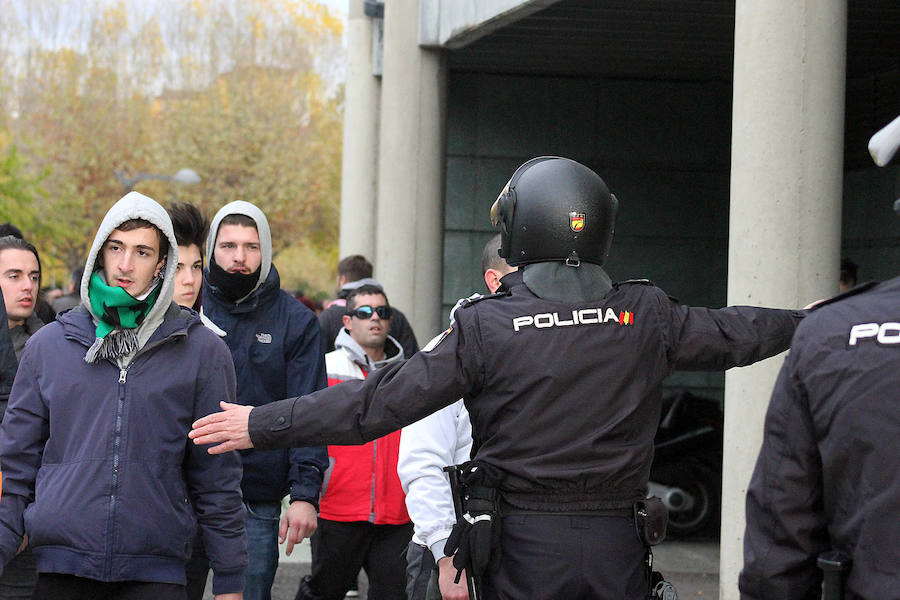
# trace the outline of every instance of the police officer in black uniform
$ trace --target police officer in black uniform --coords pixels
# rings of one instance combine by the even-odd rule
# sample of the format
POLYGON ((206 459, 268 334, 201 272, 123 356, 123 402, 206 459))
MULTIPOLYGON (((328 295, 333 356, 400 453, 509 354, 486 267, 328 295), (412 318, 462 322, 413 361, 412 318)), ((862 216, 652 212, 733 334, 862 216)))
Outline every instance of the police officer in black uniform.
MULTIPOLYGON (((683 307, 647 280, 612 283, 602 267, 611 244, 617 201, 597 174, 572 159, 542 156, 524 163, 513 175, 492 209, 492 219, 503 235, 500 253, 510 265, 525 267, 502 278, 505 292, 470 301, 456 312, 456 322, 440 343, 397 367, 378 370, 363 381, 345 383, 311 395, 252 409, 234 406, 198 421, 191 435, 197 443, 226 442, 209 450, 215 452, 253 445, 258 448, 305 445, 357 444, 385 435, 464 397, 473 427, 475 472, 492 492, 493 511, 472 512, 477 528, 487 524, 495 541, 491 563, 484 578, 484 598, 645 600, 647 596, 646 548, 637 535, 632 510, 646 495, 655 432, 659 421, 663 379, 675 369, 719 370, 755 362, 785 350, 804 312, 747 307, 716 309, 683 307)), ((473 548, 476 562, 483 567, 486 559, 481 549, 473 548)))
MULTIPOLYGON (((861 285, 818 306, 799 328, 775 386, 765 421, 764 441, 747 494, 743 568, 739 581, 742 600, 817 600, 822 592, 823 572, 816 566, 819 555, 836 552, 849 572, 845 577, 845 599, 900 599, 900 345, 900 277, 882 283, 861 285)), ((900 116, 880 136, 881 147, 869 146, 877 162, 885 164, 900 145, 900 116)), ((832 558, 831 567, 841 566, 832 558)))

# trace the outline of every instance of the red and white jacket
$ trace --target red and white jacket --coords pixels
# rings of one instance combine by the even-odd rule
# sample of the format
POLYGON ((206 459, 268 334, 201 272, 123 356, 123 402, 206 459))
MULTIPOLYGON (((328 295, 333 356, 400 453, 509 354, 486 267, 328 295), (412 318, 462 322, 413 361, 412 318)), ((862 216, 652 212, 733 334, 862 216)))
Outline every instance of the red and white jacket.
MULTIPOLYGON (((397 472, 398 455, 401 433, 399 430, 367 444, 347 446, 328 445, 330 467, 325 475, 320 504, 319 516, 325 519, 344 522, 365 521, 375 524, 404 524, 410 521, 405 504, 405 497, 397 472)), ((352 379, 364 379, 370 371, 403 358, 402 348, 394 338, 388 337, 386 343, 387 358, 374 363, 343 328, 335 341, 336 350, 325 355, 328 386, 352 379)))

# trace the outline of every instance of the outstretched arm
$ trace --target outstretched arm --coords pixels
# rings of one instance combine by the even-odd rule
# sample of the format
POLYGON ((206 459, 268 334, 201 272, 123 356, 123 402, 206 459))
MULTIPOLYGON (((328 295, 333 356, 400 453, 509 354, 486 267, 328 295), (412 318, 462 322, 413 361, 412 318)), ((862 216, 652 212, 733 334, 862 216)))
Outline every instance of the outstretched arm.
POLYGON ((671 311, 672 317, 669 321, 672 325, 668 332, 670 340, 670 350, 674 350, 675 369, 690 370, 723 370, 737 366, 745 366, 787 350, 797 326, 806 314, 803 310, 786 310, 741 306, 733 306, 720 309, 680 306, 671 301, 664 309, 671 311))
MULTIPOLYGON (((468 343, 460 330, 454 330, 430 352, 421 351, 408 361, 376 370, 364 380, 350 380, 305 396, 279 401, 249 410, 245 407, 230 407, 226 413, 219 413, 196 421, 191 436, 197 444, 225 444, 224 450, 253 447, 264 449, 280 447, 361 444, 386 435, 422 418, 462 397, 469 396, 472 389, 480 384, 479 360, 480 352, 475 343, 468 343)), ((224 451, 215 446, 208 450, 212 453, 224 451)))

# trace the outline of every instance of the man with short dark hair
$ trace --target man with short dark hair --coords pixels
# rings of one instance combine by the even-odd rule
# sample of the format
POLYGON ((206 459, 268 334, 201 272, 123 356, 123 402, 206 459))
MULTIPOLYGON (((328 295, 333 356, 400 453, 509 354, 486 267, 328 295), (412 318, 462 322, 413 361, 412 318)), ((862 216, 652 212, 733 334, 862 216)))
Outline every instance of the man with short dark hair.
POLYGON ((246 542, 239 486, 241 470, 238 454, 232 452, 213 460, 183 442, 192 420, 215 409, 218 395, 234 398, 234 371, 226 346, 200 323, 196 314, 171 302, 178 247, 167 212, 150 198, 131 191, 107 212, 93 241, 81 286, 82 304, 41 329, 29 341, 23 353, 0 434, 0 456, 4 477, 0 507, 0 563, 6 565, 17 552, 25 532, 37 558, 37 599, 175 598, 185 594, 185 568, 196 528, 200 527, 213 567, 213 592, 219 600, 240 600, 246 561, 246 542))
MULTIPOLYGON (((43 294, 39 289, 35 302, 34 312, 42 322, 46 324, 55 320, 55 312, 49 303, 45 299, 43 294)), ((21 240, 25 241, 25 238, 21 230, 10 222, 6 222, 0 225, 0 238, 8 236, 12 236, 21 240)))
MULTIPOLYGON (((203 307, 205 315, 228 335, 223 338, 231 352, 237 375, 237 395, 239 404, 261 406, 287 395, 310 393, 326 386, 321 338, 314 313, 280 289, 280 279, 272 259, 271 231, 264 213, 252 203, 237 200, 222 207, 212 220, 207 241, 208 265, 204 272, 203 307)), ((268 600, 278 565, 278 543, 287 540, 286 550, 289 555, 295 545, 316 531, 319 492, 328 463, 324 446, 263 452, 251 451, 242 453, 243 467, 242 491, 247 513, 248 549, 250 558, 244 595, 245 600, 268 600), (280 521, 282 497, 290 495, 290 503, 280 521)))
MULTIPOLYGON (((41 281, 41 267, 38 253, 33 245, 13 234, 0 238, 0 289, 4 304, 10 307, 6 312, 8 328, 3 328, 10 336, 16 368, 27 340, 45 324, 34 312, 41 281)), ((37 580, 36 559, 26 541, 25 546, 7 566, 0 578, 0 598, 7 600, 31 598, 37 580)), ((7 405, 7 398, 0 400, 0 421, 3 417, 7 405)))
POLYGON ((26 342, 44 323, 34 314, 41 282, 41 269, 38 252, 33 245, 19 238, 10 235, 0 239, 0 285, 4 298, 9 328, 17 358, 21 357, 26 342))
MULTIPOLYGON (((460 398, 454 403, 402 429, 398 461, 398 473, 406 495, 406 504, 414 525, 414 534, 407 551, 407 600, 468 600, 468 591, 465 577, 456 582, 457 571, 452 563, 453 556, 445 554, 444 549, 456 519, 451 491, 445 467, 464 463, 469 460, 472 446, 472 434, 469 414, 460 398)), ((491 294, 501 291, 501 278, 515 270, 498 253, 501 247, 501 236, 497 234, 488 240, 483 249, 481 263, 485 285, 491 294)), ((439 335, 425 347, 426 351, 441 340, 439 335)), ((464 301, 460 301, 451 313, 451 328, 455 322, 454 312, 464 301)), ((479 298, 481 294, 475 294, 465 301, 479 298)))
MULTIPOLYGON (((328 449, 330 467, 327 487, 320 501, 319 527, 311 574, 301 582, 296 600, 341 600, 355 579, 361 567, 367 572, 370 598, 403 599, 405 563, 403 553, 413 532, 397 472, 397 459, 401 432, 394 432, 363 445, 353 446, 330 445, 328 449)), ((342 329, 335 342, 336 349, 325 356, 329 387, 348 380, 363 379, 372 371, 403 360, 403 352, 398 342, 389 335, 393 311, 382 288, 372 285, 363 285, 349 293, 342 329)))
MULTIPOLYGON (((344 309, 346 305, 346 299, 352 291, 362 285, 372 285, 382 287, 373 277, 373 265, 361 255, 351 255, 341 260, 338 265, 338 295, 318 317, 326 353, 333 351, 335 347, 335 341, 343 326, 344 309)), ((418 344, 414 333, 405 315, 393 307, 392 336, 400 343, 405 355, 407 359, 418 351, 418 344)))
POLYGON ((373 265, 363 256, 358 254, 345 257, 339 261, 337 269, 339 283, 339 287, 345 283, 373 277, 373 265))
POLYGON ((848 258, 841 258, 840 266, 839 289, 839 293, 843 293, 856 286, 858 278, 858 265, 848 258))

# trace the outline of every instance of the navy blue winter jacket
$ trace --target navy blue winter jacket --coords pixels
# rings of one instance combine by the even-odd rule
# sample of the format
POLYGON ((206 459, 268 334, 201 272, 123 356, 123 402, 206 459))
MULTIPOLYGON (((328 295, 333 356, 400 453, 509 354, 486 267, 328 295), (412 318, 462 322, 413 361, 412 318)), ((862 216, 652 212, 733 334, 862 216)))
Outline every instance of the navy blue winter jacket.
POLYGON ((218 337, 201 324, 197 314, 170 303, 162 322, 125 370, 110 361, 85 362, 85 352, 95 339, 95 325, 83 306, 67 312, 30 338, 21 360, 0 434, 0 458, 4 470, 0 507, 0 559, 4 564, 15 554, 25 530, 38 560, 38 571, 64 573, 102 581, 136 580, 185 584, 185 566, 198 525, 212 565, 214 593, 241 591, 247 558, 243 508, 239 492, 241 466, 236 452, 213 456, 187 438, 193 420, 219 410, 218 401, 234 398, 235 382, 231 356, 218 337))
MULTIPOLYGON (((239 404, 258 406, 286 398, 307 394, 327 386, 318 320, 312 311, 280 289, 280 278, 273 264, 265 280, 248 299, 238 304, 228 300, 210 283, 207 270, 204 274, 203 310, 206 316, 227 333, 224 339, 232 353, 237 377, 237 398, 239 404)), ((241 451, 244 468, 242 486, 245 502, 278 502, 289 492, 292 501, 304 500, 318 507, 318 498, 324 472, 328 465, 327 451, 323 446, 262 451, 252 450, 241 451)))
POLYGON ((8 397, 17 368, 17 362, 12 341, 10 336, 8 327, 6 327, 6 314, 2 294, 0 294, 0 419, 2 419, 2 413, 5 409, 8 397))

